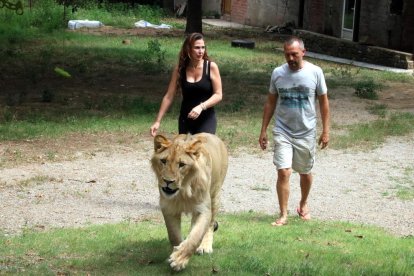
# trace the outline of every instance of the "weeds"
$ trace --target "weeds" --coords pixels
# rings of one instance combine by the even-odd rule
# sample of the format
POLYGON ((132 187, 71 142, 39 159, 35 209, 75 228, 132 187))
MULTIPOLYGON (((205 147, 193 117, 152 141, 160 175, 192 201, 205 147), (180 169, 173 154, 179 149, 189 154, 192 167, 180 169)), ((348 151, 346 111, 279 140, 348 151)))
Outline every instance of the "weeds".
POLYGON ((163 68, 165 64, 165 57, 166 51, 162 49, 161 43, 156 39, 148 41, 148 47, 146 51, 146 64, 153 64, 156 66, 155 67, 151 69, 158 72, 159 68, 163 68))
POLYGON ((41 175, 39 176, 35 176, 28 179, 22 180, 18 183, 18 186, 21 187, 28 187, 32 185, 39 185, 49 181, 55 181, 55 179, 48 176, 41 175))
POLYGON ((359 97, 365 99, 376 100, 378 99, 378 95, 377 90, 381 89, 382 85, 375 83, 373 79, 368 79, 366 80, 358 81, 358 82, 354 84, 355 94, 359 97))
POLYGON ((326 81, 329 88, 336 88, 342 86, 348 86, 355 82, 356 77, 360 73, 360 69, 359 68, 355 69, 350 66, 344 65, 338 65, 334 64, 325 69, 326 77, 326 81))
POLYGON ((376 104, 369 106, 368 109, 370 113, 379 116, 381 118, 385 118, 387 114, 387 105, 383 104, 376 104))
POLYGON ((405 167, 403 172, 403 176, 399 177, 389 177, 389 179, 395 183, 394 189, 396 190, 395 194, 399 199, 406 200, 413 200, 414 198, 414 168, 412 167, 405 167))

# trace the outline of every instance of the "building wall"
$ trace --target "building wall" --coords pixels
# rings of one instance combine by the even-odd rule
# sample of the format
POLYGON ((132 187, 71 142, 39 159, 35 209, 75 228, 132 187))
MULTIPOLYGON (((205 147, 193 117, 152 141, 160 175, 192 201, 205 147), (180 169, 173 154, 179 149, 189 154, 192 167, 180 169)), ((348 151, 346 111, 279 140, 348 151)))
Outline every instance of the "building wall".
POLYGON ((402 50, 409 52, 414 54, 414 1, 410 0, 405 0, 404 4, 405 4, 403 13, 402 22, 403 27, 402 28, 402 35, 403 39, 402 44, 402 50))
MULTIPOLYGON (((358 38, 357 42, 364 44, 411 52, 413 48, 414 34, 414 0, 404 0, 404 9, 402 14, 391 14, 390 7, 391 0, 360 0, 361 4, 359 21, 358 38)), ((340 38, 342 34, 343 0, 305 0, 304 19, 303 29, 340 38)))
POLYGON ((202 4, 203 15, 221 15, 221 0, 210 0, 206 1, 203 1, 202 4))
POLYGON ((361 2, 361 14, 360 19, 359 38, 359 42, 386 47, 391 47, 393 38, 396 39, 400 32, 395 26, 401 27, 400 16, 390 16, 389 11, 389 0, 369 0, 361 2))
POLYGON ((306 17, 306 25, 304 21, 304 25, 310 30, 320 33, 324 33, 324 18, 325 6, 324 4, 325 0, 314 0, 312 1, 305 1, 305 8, 304 10, 307 16, 306 17))
MULTIPOLYGON (((203 1, 202 4, 202 14, 205 15, 210 15, 221 14, 221 0, 210 0, 206 1, 203 1)), ((171 1, 169 1, 163 0, 168 4, 173 5, 173 7, 176 7, 188 1, 186 0, 175 0, 170 4, 171 1)))
POLYGON ((248 0, 232 0, 231 3, 231 21, 238 23, 244 24, 248 24, 250 16, 247 14, 248 0))
POLYGON ((323 32, 320 32, 327 35, 338 37, 341 37, 342 22, 343 10, 343 0, 326 0, 324 4, 323 25, 323 32))
POLYGON ((232 0, 231 7, 231 16, 230 20, 237 23, 260 27, 264 27, 268 25, 282 25, 290 21, 294 21, 297 25, 298 11, 298 5, 297 1, 279 0, 232 0))
MULTIPOLYGON (((403 51, 414 52, 414 0, 403 0, 404 4, 404 8, 401 14, 392 14, 390 11, 390 4, 392 0, 360 0, 361 4, 358 34, 358 42, 365 45, 371 45, 403 51)), ((298 26, 300 4, 301 0, 231 0, 231 14, 229 19, 234 22, 260 27, 264 27, 268 25, 276 25, 281 26, 288 22, 293 22, 298 26)), ((342 37, 343 0, 304 0, 303 29, 306 30, 339 38, 342 37)), ((221 3, 221 1, 213 0, 212 3, 221 3)))

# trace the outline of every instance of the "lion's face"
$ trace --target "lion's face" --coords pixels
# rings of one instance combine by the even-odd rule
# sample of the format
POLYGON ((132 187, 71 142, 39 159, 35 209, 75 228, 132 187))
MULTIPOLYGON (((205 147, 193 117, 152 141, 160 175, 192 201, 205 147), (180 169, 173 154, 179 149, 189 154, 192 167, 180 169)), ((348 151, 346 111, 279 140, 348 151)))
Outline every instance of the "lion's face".
POLYGON ((197 165, 197 161, 199 154, 201 141, 197 140, 185 141, 185 135, 177 136, 173 141, 169 140, 161 135, 157 135, 154 140, 154 153, 151 160, 153 169, 158 179, 158 183, 161 195, 167 198, 173 198, 182 191, 186 191, 190 188, 186 186, 194 172, 197 165))

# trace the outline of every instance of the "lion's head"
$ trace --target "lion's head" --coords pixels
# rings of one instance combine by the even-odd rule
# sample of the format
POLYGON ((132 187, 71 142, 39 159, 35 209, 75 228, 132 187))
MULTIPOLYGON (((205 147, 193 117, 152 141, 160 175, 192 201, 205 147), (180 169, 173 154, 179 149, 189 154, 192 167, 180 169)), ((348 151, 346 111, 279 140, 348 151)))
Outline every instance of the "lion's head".
MULTIPOLYGON (((157 135, 154 139, 154 153, 151 160, 152 167, 158 179, 158 183, 161 195, 165 198, 173 198, 180 194, 185 197, 189 198, 193 195, 192 183, 202 183, 207 181, 197 181, 204 176, 198 172, 205 170, 200 170, 200 167, 205 167, 206 163, 205 158, 200 158, 206 154, 203 145, 203 141, 202 137, 195 138, 188 135, 178 135, 172 141, 161 135, 157 135)), ((197 187, 198 190, 203 187, 197 187)))

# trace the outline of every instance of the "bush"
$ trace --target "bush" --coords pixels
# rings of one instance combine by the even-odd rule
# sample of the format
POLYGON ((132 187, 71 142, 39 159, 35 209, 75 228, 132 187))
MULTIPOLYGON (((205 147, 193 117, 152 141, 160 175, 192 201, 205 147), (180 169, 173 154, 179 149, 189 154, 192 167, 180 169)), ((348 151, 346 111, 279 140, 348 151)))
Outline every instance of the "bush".
POLYGON ((381 85, 377 84, 371 79, 361 81, 357 82, 354 86, 355 92, 356 95, 361 98, 374 100, 378 99, 378 95, 376 91, 377 90, 381 88, 381 85))

